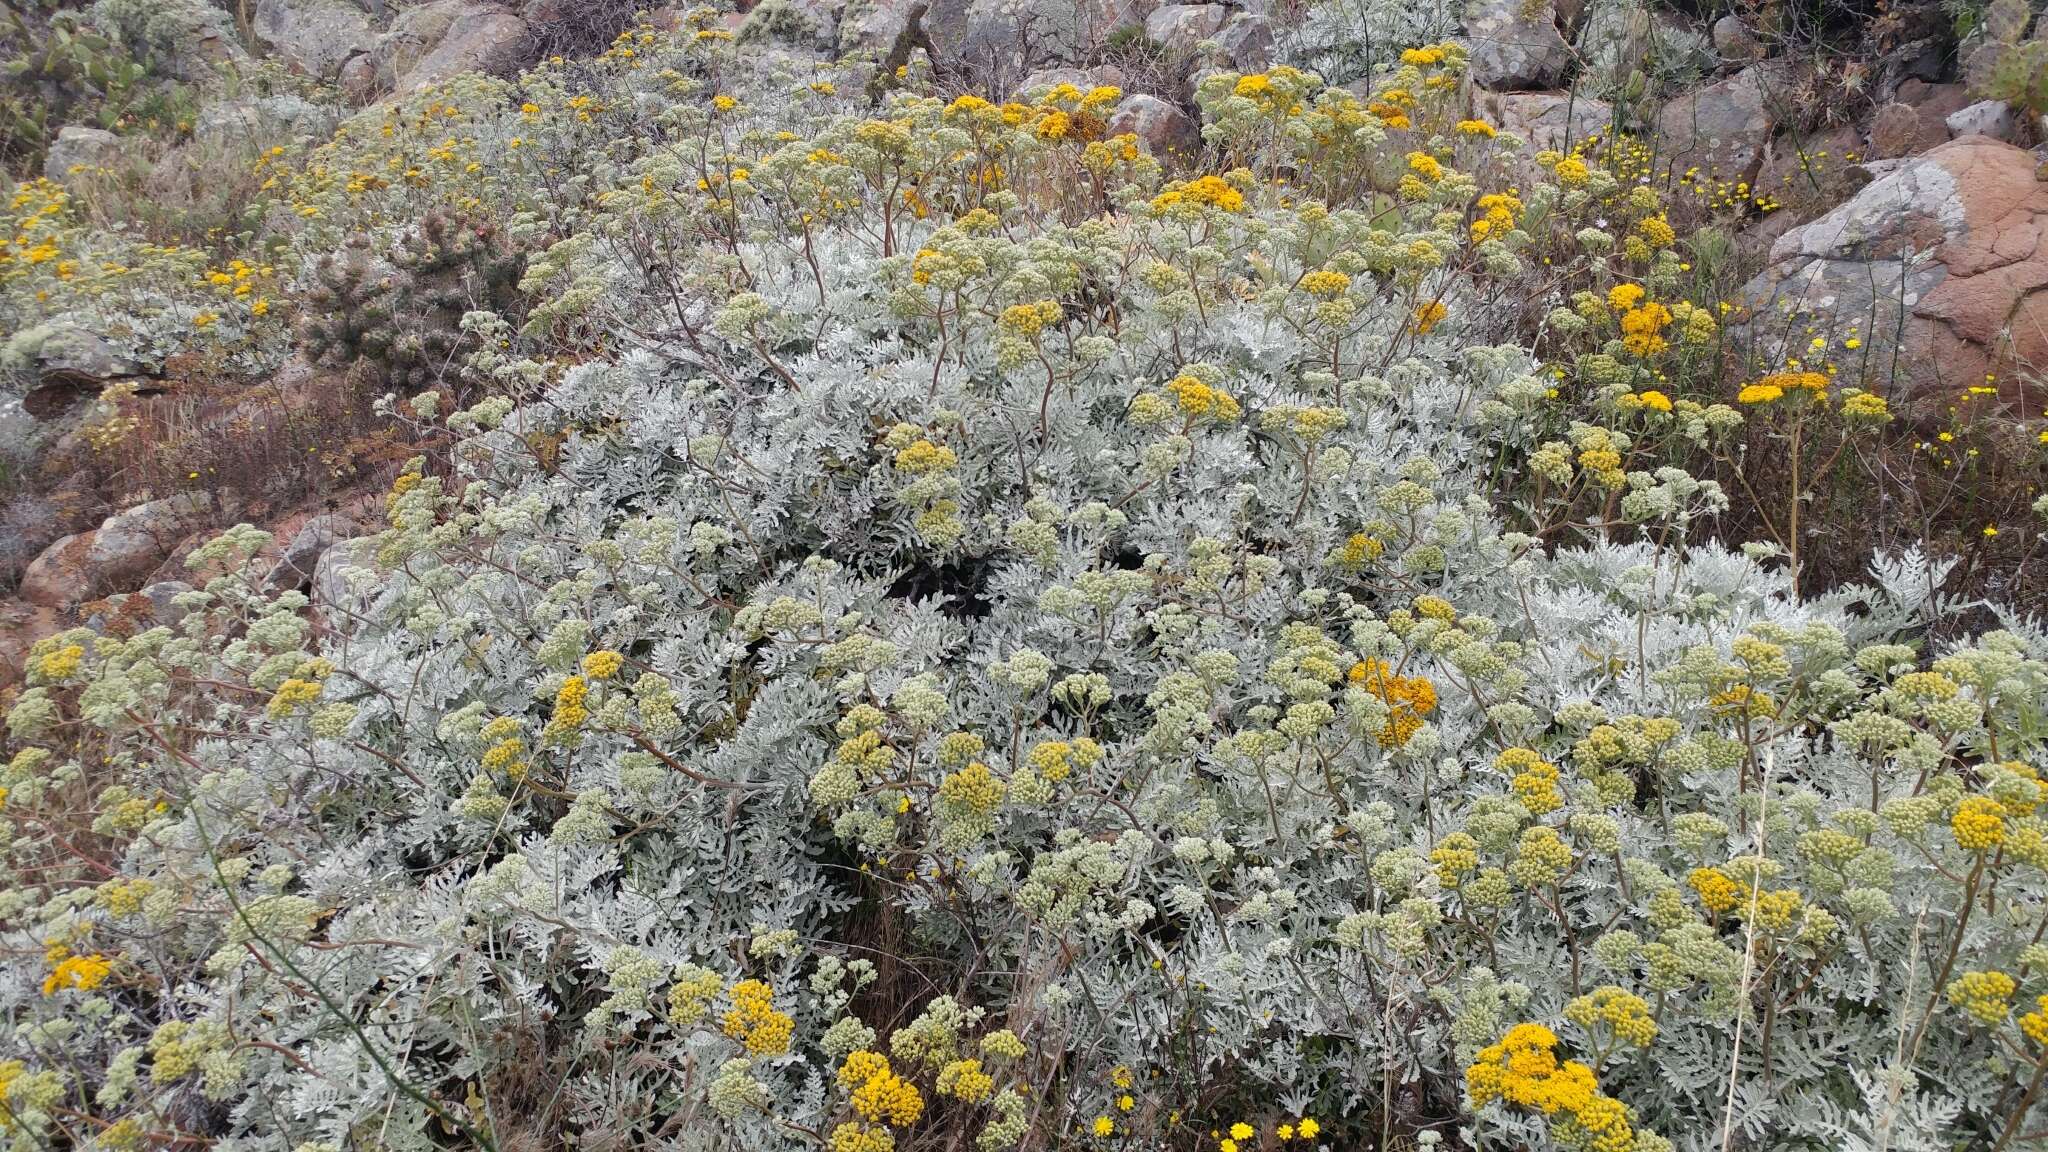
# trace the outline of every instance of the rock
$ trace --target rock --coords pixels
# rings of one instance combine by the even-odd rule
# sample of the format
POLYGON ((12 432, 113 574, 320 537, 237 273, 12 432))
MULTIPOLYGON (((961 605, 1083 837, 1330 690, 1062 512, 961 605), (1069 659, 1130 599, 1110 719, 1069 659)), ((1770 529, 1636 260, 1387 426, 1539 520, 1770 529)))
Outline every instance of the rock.
POLYGON ((1947 116, 1945 123, 1951 136, 1957 138, 1974 135, 1986 136, 2011 143, 2018 133, 2019 121, 2013 110, 2006 102, 1998 100, 1984 100, 1969 105, 1947 116))
POLYGON ((175 627, 190 611, 175 603, 177 597, 193 590, 193 585, 183 581, 167 580, 153 583, 137 592, 111 595, 101 600, 99 610, 85 620, 84 626, 100 634, 135 635, 157 626, 175 627))
POLYGON ((225 101, 206 106, 194 120, 193 139, 205 150, 217 152, 248 152, 305 137, 324 138, 332 134, 339 118, 335 108, 311 103, 298 95, 282 94, 269 96, 225 101))
POLYGON ((1154 96, 1143 94, 1133 94, 1123 97, 1109 119, 1108 130, 1113 136, 1131 132, 1137 136, 1153 156, 1191 156, 1202 148, 1201 130, 1192 117, 1176 105, 1154 96))
POLYGON ((339 541, 325 551, 316 564, 310 597, 315 610, 329 626, 344 632, 353 631, 354 619, 376 595, 378 566, 376 559, 378 548, 375 536, 363 536, 339 541))
POLYGON ((1160 7, 1145 18, 1144 29, 1146 37, 1158 45, 1168 57, 1188 57, 1194 54, 1196 44, 1213 36, 1221 29, 1231 12, 1223 4, 1174 4, 1160 7))
POLYGON ((1861 137, 1852 127, 1842 126, 1800 137, 1789 134, 1772 140, 1766 148, 1766 157, 1753 183, 1752 192, 1758 196, 1769 196, 1781 205, 1802 204, 1810 213, 1832 207, 1846 197, 1850 184, 1859 187, 1871 178, 1859 165, 1861 137))
POLYGON ((1724 62, 1749 63, 1762 59, 1766 54, 1765 47, 1754 31, 1739 17, 1731 13, 1716 20, 1711 28, 1711 39, 1717 54, 1724 62))
POLYGON ((1905 161, 1824 216, 1786 233, 1772 248, 1769 266, 1744 288, 1745 299, 1761 317, 1753 325, 1767 360, 1797 349, 1769 347, 1768 334, 1791 329, 1802 315, 1838 334, 1854 321, 1865 344, 1858 357, 1840 364, 1841 380, 1890 392, 1895 405, 1923 417, 1943 412, 1959 388, 1983 385, 1992 374, 2001 390, 2018 386, 2013 366, 2048 363, 2048 184, 2036 179, 2037 160, 2026 151, 1986 136, 1969 136, 1905 161))
POLYGON ((375 51, 379 86, 403 94, 446 80, 469 70, 508 75, 525 62, 530 40, 525 23, 518 15, 497 5, 470 0, 435 0, 401 12, 375 51))
POLYGON ((1867 150, 1869 156, 1881 159, 1899 158, 1919 150, 1918 146, 1923 134, 1922 118, 1916 109, 1906 104, 1894 102, 1881 107, 1873 117, 1870 126, 1867 150))
POLYGON ((120 138, 105 130, 75 125, 62 126, 48 149, 44 166, 44 176, 69 188, 75 188, 90 180, 97 171, 119 171, 125 167, 125 152, 120 138))
POLYGON ((337 86, 351 105, 359 107, 373 103, 381 89, 375 57, 369 55, 360 55, 351 58, 341 66, 336 79, 337 86))
POLYGON ((1231 17, 1211 39, 1215 42, 1233 69, 1242 72, 1262 71, 1271 65, 1274 40, 1268 17, 1251 13, 1240 13, 1231 17))
POLYGON ((69 406, 71 399, 49 389, 93 393, 109 381, 146 373, 145 365, 124 353, 106 338, 77 324, 59 321, 20 333, 11 343, 10 351, 25 356, 33 366, 37 383, 22 400, 29 414, 45 420, 69 406))
POLYGON ((1470 47, 1470 77, 1478 87, 1494 90, 1518 90, 1550 88, 1562 78, 1571 61, 1571 50, 1558 29, 1551 0, 1468 0, 1465 25, 1470 47))
POLYGON ((1586 96, 1560 92, 1482 94, 1480 109, 1496 127, 1523 137, 1534 147, 1564 150, 1594 134, 1607 132, 1613 124, 1613 111, 1608 103, 1586 96))
POLYGON ((250 26, 259 41, 292 69, 322 81, 333 79, 352 56, 370 51, 376 43, 367 14, 352 0, 257 0, 250 26))
POLYGON ((1676 167, 1700 167, 1727 181, 1748 179, 1757 169, 1769 139, 1788 100, 1790 70, 1767 62, 1750 66, 1728 78, 1677 96, 1666 105, 1657 120, 1663 148, 1676 167))
POLYGON ((89 600, 131 587, 156 568, 182 540, 203 522, 214 506, 211 496, 203 492, 182 494, 137 506, 108 518, 98 529, 61 538, 30 563, 22 578, 18 595, 32 603, 52 607, 89 600))
POLYGON ((1711 39, 1686 20, 1660 7, 1639 4, 1619 5, 1610 4, 1594 8, 1576 39, 1577 54, 1591 76, 1609 91, 1621 88, 1636 71, 1660 82, 1660 87, 1677 80, 1689 80, 1712 70, 1716 61, 1711 39))
POLYGON ((1070 85, 1084 92, 1095 86, 1095 79, 1087 69, 1069 67, 1058 67, 1038 70, 1026 77, 1017 87, 1014 94, 1016 99, 1024 100, 1039 96, 1062 85, 1070 85))
POLYGON ((306 586, 316 577, 319 559, 335 544, 356 535, 358 527, 352 519, 339 513, 326 513, 309 519, 289 540, 277 561, 265 578, 264 587, 271 592, 306 586))

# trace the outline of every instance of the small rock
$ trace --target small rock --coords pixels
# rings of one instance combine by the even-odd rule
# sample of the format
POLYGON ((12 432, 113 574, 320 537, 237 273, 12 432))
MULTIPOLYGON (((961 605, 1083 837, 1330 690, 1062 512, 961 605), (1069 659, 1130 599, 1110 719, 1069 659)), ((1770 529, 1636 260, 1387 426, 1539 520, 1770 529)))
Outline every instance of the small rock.
POLYGON ((1606 133, 1613 125, 1613 110, 1608 103, 1587 96, 1561 92, 1485 94, 1480 108, 1497 127, 1520 136, 1537 149, 1566 149, 1596 133, 1606 133))
POLYGON ((1945 122, 1951 136, 1957 138, 1974 135, 1986 136, 2011 143, 2016 136, 2019 122, 2013 110, 2006 102, 1998 100, 1984 100, 1967 106, 1949 115, 1945 122))
POLYGON ((1752 29, 1740 17, 1729 13, 1715 21, 1711 28, 1711 37, 1716 52, 1723 61, 1747 63, 1762 59, 1766 54, 1765 46, 1752 29))
POLYGON ((258 40, 295 70, 319 80, 331 80, 351 57, 369 51, 376 43, 367 14, 352 0, 257 0, 250 26, 258 40))
POLYGON ((354 535, 358 527, 352 519, 339 513, 326 513, 309 519, 285 546, 279 559, 264 579, 264 587, 272 592, 306 586, 315 578, 320 558, 335 544, 354 535))
POLYGON ((70 188, 75 188, 90 180, 97 171, 120 171, 125 166, 124 149, 119 137, 105 130, 77 125, 66 125, 61 128, 56 139, 48 147, 43 174, 49 179, 70 188))
POLYGON ((1136 134, 1153 156, 1191 156, 1200 150, 1202 143, 1199 127, 1192 118, 1178 106, 1151 95, 1133 94, 1122 98, 1109 120, 1108 129, 1111 134, 1136 134))
POLYGON ((1917 109, 1905 104, 1895 102, 1884 106, 1874 115, 1870 126, 1868 152, 1873 157, 1883 159, 1903 157, 1917 150, 1923 131, 1922 119, 1917 109))
POLYGON ((174 603, 177 597, 193 590, 192 584, 182 581, 167 580, 153 583, 137 592, 116 594, 103 598, 100 610, 85 620, 85 627, 102 634, 112 631, 118 634, 133 635, 157 626, 175 627, 190 611, 174 603))
POLYGON ((1094 78, 1088 70, 1070 67, 1058 67, 1039 70, 1030 74, 1019 84, 1014 94, 1020 100, 1041 96, 1047 92, 1062 85, 1070 85, 1085 92, 1094 86, 1094 78))
POLYGON ((374 597, 376 586, 375 573, 380 569, 375 559, 378 548, 375 536, 362 536, 337 542, 323 553, 316 565, 310 597, 314 608, 331 628, 344 632, 353 631, 354 620, 374 597))
POLYGON ((1572 60, 1571 49, 1558 29, 1551 0, 1469 0, 1465 24, 1470 46, 1470 77, 1478 87, 1494 90, 1520 90, 1548 88, 1561 79, 1572 60))
POLYGON ((359 107, 367 105, 374 101, 381 90, 377 67, 374 57, 368 53, 352 57, 342 65, 337 74, 337 86, 351 105, 359 107))

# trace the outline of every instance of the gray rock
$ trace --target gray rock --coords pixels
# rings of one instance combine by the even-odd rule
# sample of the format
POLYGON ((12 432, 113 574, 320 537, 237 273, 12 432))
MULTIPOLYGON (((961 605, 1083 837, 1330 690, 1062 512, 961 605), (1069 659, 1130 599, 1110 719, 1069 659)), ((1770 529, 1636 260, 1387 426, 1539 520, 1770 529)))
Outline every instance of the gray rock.
POLYGON ((1988 136, 1998 140, 2014 142, 2020 122, 2013 109, 2006 102, 1998 100, 1984 100, 1969 105, 1947 116, 1945 122, 1951 136, 1957 138, 1974 135, 1988 136))
POLYGON ((125 621, 138 631, 157 626, 174 627, 189 614, 190 610, 175 603, 178 596, 194 590, 191 584, 181 581, 170 580, 153 583, 136 592, 112 595, 105 598, 105 608, 85 620, 85 627, 103 635, 119 621, 125 621))
POLYGON ((226 152, 251 151, 304 137, 323 138, 330 136, 338 122, 338 113, 332 107, 314 104, 297 95, 283 94, 226 101, 207 105, 194 120, 193 138, 202 148, 226 152))
POLYGON ((1469 0, 1464 21, 1470 48, 1470 77, 1478 87, 1495 91, 1550 88, 1562 78, 1572 61, 1571 49, 1559 32, 1551 0, 1469 0))
POLYGON ((1251 13, 1239 13, 1229 19, 1212 38, 1232 67, 1241 72, 1262 71, 1271 65, 1274 41, 1269 19, 1265 16, 1251 13))
POLYGON ((104 170, 119 171, 125 166, 125 149, 119 137, 105 130, 77 125, 66 125, 60 129, 57 137, 48 147, 43 174, 51 180, 69 187, 76 187, 91 179, 96 172, 104 170))
POLYGON ((1131 132, 1140 139, 1152 155, 1162 157, 1191 155, 1199 151, 1202 145, 1200 129, 1193 119, 1177 105, 1148 94, 1131 94, 1122 99, 1109 119, 1108 130, 1113 136, 1131 132))
POLYGON ((144 373, 146 369, 142 363, 123 353, 106 338, 77 324, 59 321, 22 335, 35 339, 31 358, 40 384, 73 382, 96 386, 103 382, 144 373))
POLYGON ((470 0, 436 0, 401 12, 375 51, 380 87, 405 94, 472 70, 507 75, 523 64, 531 42, 525 23, 517 14, 497 5, 470 0))
POLYGON ((320 558, 334 545, 355 535, 358 527, 351 518, 339 513, 326 513, 309 519, 284 547, 279 559, 265 578, 264 586, 272 592, 308 585, 316 577, 320 558))
POLYGON ((379 567, 375 559, 378 548, 374 535, 337 541, 323 553, 316 564, 310 597, 315 610, 331 628, 344 632, 353 631, 355 615, 360 615, 377 594, 379 567))
POLYGON ((1576 39, 1577 53, 1591 76, 1610 90, 1618 88, 1636 71, 1661 84, 1696 78, 1712 70, 1716 62, 1711 39, 1688 21, 1669 11, 1638 3, 1601 5, 1593 9, 1576 39))
POLYGON ((1715 52, 1725 61, 1747 63, 1762 59, 1767 52, 1764 45, 1747 23, 1733 13, 1717 19, 1710 30, 1715 52))
POLYGON ((1606 133, 1612 127, 1613 109, 1608 103, 1586 96, 1560 92, 1535 93, 1489 93, 1482 96, 1479 109, 1499 128, 1520 136, 1538 149, 1566 149, 1597 133, 1606 133))
POLYGON ((1175 4, 1160 7, 1146 17, 1144 28, 1146 37, 1158 45, 1170 56, 1192 56, 1199 42, 1210 38, 1221 30, 1231 11, 1220 4, 1175 4))
POLYGON ((333 79, 352 56, 371 51, 376 41, 368 16, 353 0, 258 0, 250 22, 256 38, 269 50, 295 70, 323 81, 333 79))
POLYGON ((1069 84, 1085 92, 1095 85, 1094 76, 1086 69, 1070 67, 1056 67, 1037 70, 1027 76, 1017 87, 1014 94, 1016 98, 1022 100, 1042 95, 1046 92, 1063 84, 1069 84))
POLYGON ((375 55, 360 55, 352 57, 342 65, 337 75, 336 84, 349 103, 358 107, 368 105, 376 99, 381 89, 375 55))
POLYGON ((1751 66, 1726 79, 1684 93, 1666 104, 1657 123, 1667 153, 1680 167, 1697 166, 1723 179, 1747 179, 1756 172, 1771 134, 1786 112, 1791 69, 1768 62, 1751 66))

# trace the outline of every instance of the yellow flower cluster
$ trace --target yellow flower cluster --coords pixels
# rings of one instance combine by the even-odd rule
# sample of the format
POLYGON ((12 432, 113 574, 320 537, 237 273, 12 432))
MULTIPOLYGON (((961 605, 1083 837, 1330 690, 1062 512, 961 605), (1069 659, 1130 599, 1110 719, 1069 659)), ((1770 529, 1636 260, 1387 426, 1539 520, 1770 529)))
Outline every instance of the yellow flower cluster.
POLYGON ((582 670, 589 679, 601 681, 608 680, 617 674, 623 664, 623 658, 620 653, 610 650, 599 650, 584 657, 581 663, 582 670))
POLYGON ((323 691, 323 684, 317 680, 292 678, 284 681, 276 690, 266 708, 267 714, 274 719, 281 719, 295 714, 299 709, 310 706, 318 701, 323 691))
POLYGON ((1351 278, 1343 272, 1323 269, 1306 273, 1300 280, 1300 287, 1310 295, 1325 298, 1339 296, 1348 290, 1351 284, 1351 278))
POLYGON ((1000 806, 1006 794, 1006 785, 995 776, 985 763, 974 761, 963 768, 947 775, 940 784, 938 795, 943 800, 982 815, 990 813, 1000 806))
POLYGON ((1998 800, 1985 796, 1968 796, 1960 802, 1950 822, 1951 830, 1958 846, 1968 851, 1982 851, 1999 846, 2006 839, 2005 808, 1998 800))
POLYGON ((46 956, 52 967, 42 983, 41 989, 43 996, 50 996, 63 989, 75 988, 82 991, 90 991, 100 986, 111 972, 111 963, 98 953, 87 956, 72 954, 62 942, 52 941, 46 956))
POLYGON ((1511 775, 1510 787, 1518 802, 1534 816, 1539 817, 1563 807, 1563 799, 1557 787, 1559 775, 1557 766, 1544 760, 1532 750, 1520 747, 1513 747, 1500 752, 1495 761, 1495 768, 1511 775))
POLYGON ((968 1058, 949 1062, 940 1069, 935 1082, 938 1091, 968 1103, 979 1103, 988 1100, 994 1091, 994 1078, 985 1071, 980 1059, 968 1058))
POLYGON ((1607 985, 1567 1003, 1563 1013, 1568 1020, 1590 1031, 1597 1025, 1603 1025, 1615 1036, 1638 1047, 1649 1047, 1658 1033, 1658 1026, 1652 1018, 1646 1001, 1618 986, 1607 985))
POLYGON ((2017 988, 2016 980, 2000 970, 1966 972, 1951 983, 1946 995, 1952 1005, 1964 1011, 1981 1024, 1995 1025, 2003 1021, 2011 1011, 2009 1000, 2017 988))
POLYGON ((1518 197, 1508 193, 1491 193, 1480 196, 1475 205, 1481 216, 1470 225, 1472 240, 1477 241, 1503 236, 1517 226, 1519 215, 1525 206, 1518 197))
POLYGON ((999 324, 1005 330, 1021 336, 1034 337, 1046 328, 1059 323, 1064 316, 1058 302, 1051 300, 1041 300, 1033 303, 1015 305, 1005 309, 1000 315, 999 324))
POLYGON ((1211 419, 1221 422, 1234 420, 1242 413, 1238 402, 1226 392, 1205 383, 1195 376, 1183 374, 1167 382, 1164 388, 1179 410, 1191 420, 1211 419))
POLYGON ((2023 1034, 2037 1044, 2048 1046, 2048 994, 2037 997, 2037 1010, 2023 1014, 2020 1018, 2019 1023, 2023 1034))
POLYGON ((748 979, 735 984, 729 992, 734 1006, 722 1018, 721 1027, 725 1035, 742 1043, 750 1056, 778 1055, 788 1051, 793 1027, 793 1018, 773 1008, 773 988, 762 981, 748 979))
POLYGON ((923 1112, 923 1100, 916 1086, 893 1071, 887 1056, 872 1051, 860 1050, 848 1055, 837 1074, 840 1086, 851 1089, 851 1105, 862 1118, 872 1123, 885 1123, 899 1127, 914 1123, 923 1112))
POLYGON ((1243 194, 1220 176, 1205 175, 1192 181, 1173 183, 1151 200, 1150 207, 1155 212, 1163 214, 1181 207, 1212 208, 1227 213, 1236 213, 1243 210, 1245 203, 1243 194))
POLYGON ((72 644, 54 648, 40 656, 35 662, 33 671, 40 680, 52 682, 65 680, 76 674, 80 668, 85 650, 81 645, 72 644))
POLYGON ((898 452, 894 461, 895 470, 908 475, 923 476, 951 470, 957 463, 957 457, 952 449, 925 439, 919 439, 898 452))
POLYGON ((1347 673, 1348 680, 1385 702, 1390 708, 1389 718, 1377 736, 1385 747, 1403 747, 1424 722, 1423 718, 1433 712, 1438 704, 1434 685, 1427 678, 1398 676, 1382 661, 1376 659, 1357 663, 1347 673))
POLYGON ((1426 335, 1447 316, 1447 308, 1441 301, 1432 300, 1417 306, 1413 311, 1412 317, 1414 330, 1419 335, 1426 335))
POLYGON ((1786 397, 1804 392, 1819 400, 1826 398, 1829 379, 1824 373, 1809 371, 1774 373, 1742 388, 1737 395, 1738 402, 1747 405, 1760 405, 1773 403, 1786 397))
POLYGON ((1033 747, 1028 756, 1029 763, 1045 779, 1056 782, 1066 779, 1077 766, 1083 769, 1091 767, 1103 758, 1103 750, 1097 742, 1084 736, 1071 741, 1053 741, 1041 743, 1033 747))
POLYGON ((589 713, 585 702, 588 694, 588 684, 583 676, 568 676, 557 691, 549 726, 552 731, 559 732, 575 731, 588 721, 589 713))
POLYGON ((1501 1041, 1480 1051, 1476 1061, 1466 1069, 1467 1093, 1475 1109, 1496 1100, 1547 1116, 1565 1143, 1597 1152, 1631 1152, 1636 1142, 1628 1107, 1601 1092, 1591 1068, 1576 1061, 1558 1061, 1555 1052, 1557 1038, 1548 1028, 1537 1024, 1520 1024, 1511 1029, 1501 1041))

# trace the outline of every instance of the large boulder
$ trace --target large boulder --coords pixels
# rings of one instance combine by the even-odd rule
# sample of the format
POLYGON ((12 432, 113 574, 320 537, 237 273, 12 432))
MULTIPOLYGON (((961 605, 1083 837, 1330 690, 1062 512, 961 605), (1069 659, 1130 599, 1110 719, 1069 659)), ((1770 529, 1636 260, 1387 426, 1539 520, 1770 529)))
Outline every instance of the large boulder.
POLYGON ((292 69, 323 81, 334 79, 350 57, 371 51, 376 41, 368 15, 354 0, 258 0, 251 19, 252 31, 265 47, 292 69))
MULTIPOLYGON (((2029 152, 1982 135, 1956 140, 1897 165, 1834 210, 1782 236, 1772 248, 1769 266, 1743 290, 1760 340, 1786 330, 1804 334, 1805 324, 1787 324, 1787 316, 1840 334, 1855 326, 1864 345, 1852 360, 1838 364, 1844 382, 1892 390, 1894 402, 1920 414, 1943 410, 1958 389, 1992 383, 2003 391, 2017 386, 2014 366, 2048 364, 2048 184, 2037 177, 2038 162, 2029 152)), ((1766 358, 1795 349, 1762 347, 1766 358)))
POLYGON ((1160 7, 1145 18, 1144 29, 1146 37, 1159 46, 1170 57, 1192 56, 1198 43, 1211 37, 1221 30, 1232 11, 1221 4, 1172 4, 1160 7))
POLYGON ((1683 93, 1669 102, 1658 117, 1659 145, 1677 168, 1696 167, 1726 181, 1748 180, 1755 175, 1775 127, 1788 117, 1793 70, 1774 61, 1752 65, 1727 78, 1683 93))
POLYGON ((1711 38, 1684 18, 1659 6, 1633 2, 1620 4, 1604 4, 1594 7, 1576 37, 1576 54, 1590 77, 1606 91, 1618 90, 1637 72, 1661 84, 1688 81, 1712 70, 1717 61, 1711 38))
POLYGON ((435 0, 400 12, 373 54, 381 88, 403 94, 446 80, 469 70, 508 75, 526 62, 531 40, 523 18, 503 6, 474 0, 435 0))
POLYGON ((307 137, 324 138, 331 134, 339 119, 338 113, 332 106, 316 104, 292 93, 228 100, 206 105, 194 121, 193 140, 208 152, 252 152, 262 148, 307 137))
POLYGON ((26 568, 18 591, 22 598, 34 604, 53 607, 90 600, 132 588, 157 568, 185 538, 206 524, 214 505, 209 494, 196 491, 149 502, 111 516, 94 530, 62 538, 50 546, 26 568))
POLYGON ((1552 0, 1471 0, 1466 9, 1465 28, 1470 47, 1469 77, 1480 88, 1496 90, 1546 89, 1559 83, 1572 61, 1572 51, 1559 30, 1552 0))
POLYGON ((50 180, 74 188, 100 171, 118 171, 126 164, 124 147, 120 138, 113 133, 101 129, 77 125, 66 125, 61 128, 47 150, 43 174, 50 180))
POLYGON ((1192 117, 1177 105, 1152 95, 1132 94, 1123 97, 1109 119, 1108 130, 1112 134, 1134 133, 1151 154, 1159 157, 1190 157, 1202 148, 1201 130, 1192 117))
POLYGON ((1520 136, 1536 148, 1565 150, 1595 134, 1606 134, 1613 125, 1613 109, 1608 103, 1584 95, 1561 92, 1534 93, 1483 93, 1478 102, 1478 111, 1497 127, 1520 136))

